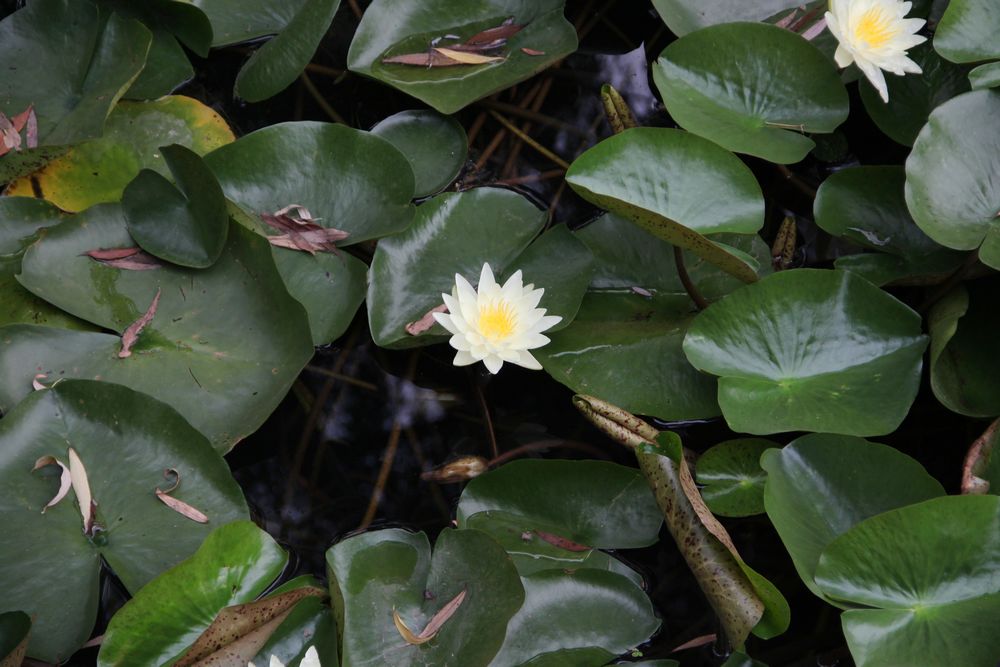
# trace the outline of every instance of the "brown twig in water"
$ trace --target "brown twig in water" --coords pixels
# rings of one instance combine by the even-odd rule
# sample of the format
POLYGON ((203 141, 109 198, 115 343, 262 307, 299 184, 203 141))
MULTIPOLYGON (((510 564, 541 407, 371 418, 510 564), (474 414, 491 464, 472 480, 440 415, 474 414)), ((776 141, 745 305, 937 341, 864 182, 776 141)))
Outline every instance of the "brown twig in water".
POLYGON ((307 365, 306 370, 320 374, 369 391, 378 391, 378 386, 373 383, 365 381, 334 371, 322 367, 311 365, 307 365))
MULTIPOLYGON (((492 155, 499 147, 501 143, 507 134, 507 130, 501 127, 496 133, 481 154, 478 159, 475 165, 476 172, 482 170, 492 155)), ((522 99, 520 105, 527 105, 537 95, 541 88, 541 84, 536 82, 528 91, 522 99)))
MULTIPOLYGON (((511 116, 516 116, 533 122, 587 138, 591 140, 594 136, 586 131, 540 112, 529 108, 523 108, 519 105, 511 104, 487 99, 475 103, 479 106, 511 116)), ((551 77, 545 81, 554 81, 551 77)))
POLYGON ((300 75, 300 79, 310 94, 321 108, 334 122, 347 125, 344 119, 325 99, 321 93, 312 82, 307 73, 304 70, 300 75))
POLYGON ((569 163, 546 147, 539 143, 497 112, 491 110, 490 114, 508 130, 517 136, 528 145, 555 164, 567 170, 569 169, 569 163))
POLYGON ((699 292, 687 273, 682 250, 679 246, 674 246, 674 257, 677 272, 681 282, 688 294, 699 310, 704 310, 710 305, 699 292))
POLYGON ((361 19, 363 14, 363 13, 358 4, 356 0, 348 0, 349 5, 356 18, 361 19))
POLYGON ((347 71, 340 69, 309 62, 306 66, 304 70, 333 78, 338 78, 344 75, 347 71))
POLYGON ((590 455, 604 459, 608 458, 605 452, 599 448, 587 443, 560 439, 549 439, 530 443, 513 448, 487 462, 490 468, 494 468, 510 460, 525 454, 537 451, 556 448, 573 449, 585 452, 590 455))
POLYGON ((515 185, 545 181, 560 177, 566 172, 561 169, 555 169, 542 172, 508 178, 496 181, 497 184, 510 185, 515 185))

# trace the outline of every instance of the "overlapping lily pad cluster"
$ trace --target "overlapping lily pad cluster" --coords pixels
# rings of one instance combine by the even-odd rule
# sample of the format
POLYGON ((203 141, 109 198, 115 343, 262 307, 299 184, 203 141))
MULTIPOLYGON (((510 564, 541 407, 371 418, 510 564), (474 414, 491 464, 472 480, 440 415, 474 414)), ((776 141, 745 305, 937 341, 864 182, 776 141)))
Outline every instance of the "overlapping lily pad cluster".
MULTIPOLYGON (((1000 263, 1000 10, 991 0, 904 3, 897 0, 652 0, 674 39, 650 65, 672 127, 637 127, 615 90, 603 90, 615 133, 575 158, 564 181, 604 215, 573 230, 509 188, 452 188, 468 150, 464 129, 449 114, 551 66, 578 47, 561 0, 369 2, 349 48, 348 67, 433 106, 392 116, 368 131, 318 121, 279 123, 236 138, 220 114, 193 98, 170 94, 193 75, 188 55, 275 34, 253 53, 235 80, 234 94, 250 103, 274 96, 300 76, 337 13, 340 0, 148 2, 34 0, 0 21, 0 59, 11 65, 0 80, 0 183, 0 443, 0 513, 8 532, 0 547, 0 663, 65 660, 89 639, 99 607, 102 562, 134 597, 112 618, 99 653, 100 665, 191 665, 227 656, 228 664, 419 665, 604 665, 649 639, 660 625, 638 573, 604 550, 654 545, 664 520, 719 618, 735 664, 749 664, 747 638, 783 634, 796 610, 742 557, 718 517, 768 515, 806 587, 842 612, 843 632, 856 665, 945 664, 991 667, 1000 659, 1000 460, 992 426, 969 450, 958 495, 901 450, 864 439, 896 433, 919 396, 970 418, 1000 417, 1000 368, 994 351, 1000 263), (574 391, 581 412, 636 454, 639 469, 588 461, 510 462, 468 483, 457 509, 456 526, 436 538, 393 528, 343 538, 327 551, 328 584, 306 576, 276 584, 289 556, 249 519, 246 503, 222 456, 269 417, 317 346, 339 339, 364 302, 373 342, 394 349, 452 342, 457 363, 538 367, 574 391), (894 164, 824 163, 852 114, 910 150, 894 164), (656 430, 630 413, 671 421, 718 418, 744 436, 716 444, 696 462, 675 433, 656 430), (771 171, 814 195, 814 208, 777 224, 759 181, 771 171), (833 268, 794 253, 796 229, 841 243, 833 268), (859 76, 860 103, 851 107, 848 89, 859 76), (370 258, 350 246, 375 246, 370 258)), ((942 447, 968 446, 960 432, 942 447)))

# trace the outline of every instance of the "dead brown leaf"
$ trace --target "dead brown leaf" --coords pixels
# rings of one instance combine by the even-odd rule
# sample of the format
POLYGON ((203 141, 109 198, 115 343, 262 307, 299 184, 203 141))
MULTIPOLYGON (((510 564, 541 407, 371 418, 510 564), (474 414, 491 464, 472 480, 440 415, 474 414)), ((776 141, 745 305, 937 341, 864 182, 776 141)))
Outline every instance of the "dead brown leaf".
POLYGON ((48 388, 42 384, 40 380, 47 378, 47 374, 43 373, 38 373, 33 377, 32 382, 32 386, 35 391, 42 390, 48 388))
POLYGON ((430 67, 445 67, 461 65, 461 63, 442 54, 435 51, 402 54, 385 58, 381 62, 384 64, 395 64, 411 66, 430 67))
POLYGON ((718 636, 714 633, 696 637, 679 645, 670 651, 672 653, 677 652, 706 645, 715 641, 718 636))
POLYGON ((69 470, 72 486, 78 501, 83 522, 84 533, 88 536, 92 534, 94 525, 94 508, 96 504, 93 499, 90 488, 86 469, 74 448, 68 447, 69 470))
POLYGON ((434 47, 434 51, 458 63, 468 65, 476 65, 485 64, 503 61, 505 59, 500 56, 490 56, 477 53, 459 50, 443 47, 434 47))
POLYGON ((34 471, 49 465, 56 465, 61 469, 60 482, 60 486, 55 496, 42 508, 41 513, 44 514, 48 508, 53 507, 67 495, 72 485, 71 473, 68 467, 54 457, 46 455, 37 459, 32 470, 34 471))
POLYGON ((169 480, 173 476, 175 481, 168 489, 164 490, 155 487, 154 492, 157 498, 167 506, 183 516, 199 523, 209 523, 209 518, 204 513, 187 503, 168 494, 177 489, 180 483, 180 477, 179 473, 176 469, 171 468, 164 470, 164 477, 169 480))
POLYGON ((261 214, 261 219, 272 228, 286 233, 267 237, 269 242, 274 246, 307 252, 313 255, 317 252, 326 252, 339 253, 335 243, 348 237, 349 233, 339 229, 323 227, 315 222, 308 209, 300 205, 294 204, 283 208, 273 214, 261 214))
POLYGON ((20 133, 27 125, 26 142, 28 148, 37 147, 37 117, 31 104, 25 110, 11 118, 0 112, 0 157, 10 150, 20 151, 22 144, 20 133))
POLYGON ((488 44, 500 40, 506 40, 521 31, 526 25, 514 23, 514 18, 513 16, 506 19, 503 23, 498 26, 484 30, 472 36, 465 41, 464 45, 475 45, 488 44))
POLYGON ((447 306, 442 303, 427 312, 418 320, 406 324, 404 328, 408 334, 416 336, 430 329, 436 322, 433 316, 434 313, 447 312, 447 306))
POLYGON ((144 314, 130 325, 125 331, 122 336, 122 347, 118 354, 118 358, 126 358, 131 356, 131 349, 137 341, 140 334, 143 330, 152 320, 156 313, 161 293, 161 290, 158 288, 152 302, 144 314))
POLYGON ((533 49, 526 47, 522 47, 520 50, 525 54, 531 56, 539 56, 546 55, 544 51, 533 49))
POLYGON ((961 484, 961 494, 966 495, 980 495, 990 493, 991 482, 983 477, 991 457, 996 454, 994 446, 1000 426, 1000 418, 990 424, 980 437, 976 439, 970 447, 963 462, 961 484))
POLYGON ((542 540, 558 548, 573 552, 581 552, 591 550, 592 547, 574 542, 566 538, 553 534, 535 529, 533 532, 542 540))
POLYGON ((466 597, 467 591, 464 589, 447 603, 431 618, 423 630, 418 634, 414 634, 405 623, 397 610, 393 609, 393 621, 397 630, 407 643, 413 645, 420 645, 432 640, 443 626, 455 613, 466 597))
POLYGON ((488 469, 489 463, 485 458, 477 456, 463 456, 432 470, 421 473, 422 480, 440 483, 452 483, 466 481, 480 475, 488 469))
POLYGON ((158 259, 136 247, 125 248, 97 249, 88 251, 83 254, 105 265, 126 270, 150 270, 163 267, 158 259))

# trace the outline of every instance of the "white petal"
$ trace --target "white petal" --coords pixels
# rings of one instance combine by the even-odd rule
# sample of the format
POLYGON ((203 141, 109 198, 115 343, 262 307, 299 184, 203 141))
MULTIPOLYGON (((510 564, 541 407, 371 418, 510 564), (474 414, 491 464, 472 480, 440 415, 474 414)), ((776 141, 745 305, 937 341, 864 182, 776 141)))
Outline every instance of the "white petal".
POLYGON ((838 66, 842 68, 849 66, 854 60, 854 54, 841 42, 836 50, 834 57, 838 66))
MULTIPOLYGON (((461 306, 458 300, 450 295, 442 294, 444 302, 449 312, 446 314, 450 317, 453 328, 449 328, 442 321, 442 325, 446 327, 452 333, 466 333, 469 329, 469 324, 465 319, 463 315, 461 306)), ((440 321, 435 314, 435 319, 440 321)))
POLYGON ((484 263, 481 272, 478 285, 479 294, 483 294, 484 290, 489 290, 491 291, 498 286, 495 280, 494 275, 490 266, 489 263, 484 263))
POLYGON ((467 351, 471 349, 471 343, 465 336, 456 334, 450 338, 449 343, 454 349, 461 351, 467 351))
POLYGON ((540 333, 549 329, 562 321, 562 316, 544 316, 530 329, 529 333, 540 333))
POLYGON ((285 667, 284 663, 279 660, 276 656, 272 654, 270 658, 269 667, 285 667))
MULTIPOLYGON (((470 324, 475 321, 478 314, 478 305, 479 299, 478 295, 469 282, 456 273, 456 293, 459 305, 459 311, 463 319, 470 324)), ((452 311, 453 314, 457 311, 452 311)))
POLYGON ((321 667, 321 665, 316 647, 310 647, 303 658, 300 662, 300 667, 321 667))
POLYGON ((521 295, 523 291, 523 284, 522 271, 519 269, 512 274, 503 285, 502 291, 509 300, 515 299, 521 295))
POLYGON ((467 366, 475 363, 479 360, 471 356, 470 352, 459 350, 456 354, 452 365, 459 366, 467 366))
POLYGON ((530 352, 526 351, 521 351, 518 360, 512 362, 525 368, 533 370, 541 370, 542 366, 530 352))
POLYGON ((888 103, 888 94, 887 85, 882 70, 875 65, 867 61, 858 61, 857 64, 861 71, 869 80, 879 93, 880 96, 885 103, 888 103))
POLYGON ((535 349, 544 346, 550 342, 550 338, 538 333, 534 333, 524 336, 523 343, 521 346, 525 349, 535 349))
POLYGON ((435 321, 442 326, 452 334, 457 334, 460 333, 453 323, 453 319, 450 314, 446 313, 434 312, 432 315, 435 321))
POLYGON ((493 374, 497 374, 503 366, 503 360, 499 356, 491 355, 482 360, 487 369, 493 374))

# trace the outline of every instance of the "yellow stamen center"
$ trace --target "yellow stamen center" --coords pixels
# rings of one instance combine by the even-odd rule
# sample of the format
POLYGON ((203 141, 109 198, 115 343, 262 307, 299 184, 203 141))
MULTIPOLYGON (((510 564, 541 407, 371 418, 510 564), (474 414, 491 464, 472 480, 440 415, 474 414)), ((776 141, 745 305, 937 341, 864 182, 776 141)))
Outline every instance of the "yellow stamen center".
POLYGON ((508 338, 514 331, 517 321, 516 315, 510 304, 504 301, 481 305, 479 309, 477 327, 480 334, 491 341, 496 341, 508 338))
POLYGON ((881 7, 874 7, 863 13, 856 25, 854 32, 857 39, 863 41, 870 47, 876 48, 881 46, 897 35, 898 30, 890 17, 881 7))

